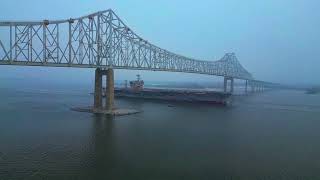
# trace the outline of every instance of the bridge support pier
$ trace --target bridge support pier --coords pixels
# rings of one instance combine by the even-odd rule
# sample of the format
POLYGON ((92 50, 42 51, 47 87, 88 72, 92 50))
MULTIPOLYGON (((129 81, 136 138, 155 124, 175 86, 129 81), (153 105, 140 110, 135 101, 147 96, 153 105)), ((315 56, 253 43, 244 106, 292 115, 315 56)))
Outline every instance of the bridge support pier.
POLYGON ((227 91, 228 80, 225 76, 224 78, 224 93, 228 92, 227 91))
POLYGON ((94 99, 94 110, 101 111, 101 110, 105 110, 112 111, 114 107, 114 73, 113 69, 110 68, 106 70, 102 70, 99 68, 97 68, 95 72, 95 80, 94 99), (103 100, 102 93, 103 89, 102 84, 102 79, 103 75, 105 75, 107 76, 106 81, 106 90, 105 94, 106 98, 105 105, 103 108, 103 100))
POLYGON ((230 80, 231 81, 230 88, 230 93, 233 93, 234 91, 234 78, 228 77, 224 77, 224 93, 227 93, 228 91, 228 81, 230 80))
POLYGON ((111 68, 105 69, 97 68, 95 71, 95 75, 94 100, 94 104, 93 108, 92 106, 81 108, 82 107, 77 108, 73 108, 71 109, 76 111, 83 112, 91 112, 89 113, 108 115, 117 116, 135 114, 140 112, 142 112, 137 110, 131 109, 125 109, 115 108, 114 105, 114 70, 111 68), (107 76, 106 81, 105 97, 105 101, 103 104, 103 97, 102 93, 103 91, 102 80, 104 75, 106 75, 107 76))
POLYGON ((233 93, 234 91, 234 78, 231 78, 231 88, 230 92, 233 93))
POLYGON ((114 70, 112 69, 108 69, 106 70, 107 72, 107 79, 106 86, 107 84, 106 91, 106 106, 105 104, 106 110, 112 111, 114 107, 114 70))
POLYGON ((94 109, 98 110, 102 110, 102 72, 100 68, 97 68, 95 71, 95 80, 94 97, 94 109))

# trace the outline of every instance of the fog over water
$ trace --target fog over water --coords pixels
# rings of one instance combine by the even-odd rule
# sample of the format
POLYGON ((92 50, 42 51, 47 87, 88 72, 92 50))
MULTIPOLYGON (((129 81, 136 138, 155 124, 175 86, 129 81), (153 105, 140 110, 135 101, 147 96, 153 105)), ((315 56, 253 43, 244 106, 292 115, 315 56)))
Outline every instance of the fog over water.
POLYGON ((320 149, 319 138, 320 95, 308 95, 303 91, 269 91, 246 96, 238 97, 232 106, 224 107, 204 104, 122 99, 117 99, 116 106, 121 107, 130 107, 144 111, 139 114, 114 118, 70 111, 70 107, 91 105, 93 98, 90 94, 92 87, 88 85, 65 84, 58 82, 52 82, 48 84, 31 82, 27 80, 2 80, 0 91, 0 179, 143 179, 235 179, 239 180, 274 179, 315 179, 320 177, 318 156, 320 149))
MULTIPOLYGON (((0 66, 0 180, 70 179, 156 179, 178 179, 271 180, 320 179, 319 143, 320 131, 320 95, 317 89, 276 89, 244 94, 244 80, 235 80, 235 91, 233 95, 226 93, 216 93, 232 98, 234 103, 223 106, 209 104, 123 98, 115 98, 115 107, 135 109, 142 112, 128 116, 112 117, 72 111, 71 108, 93 106, 94 69, 75 68, 0 66)), ((135 32, 148 41, 160 47, 185 56, 203 60, 219 60, 225 53, 234 52, 242 65, 246 69, 258 80, 302 87, 320 86, 320 35, 320 0, 269 0, 265 1, 253 0, 164 0, 158 1, 150 0, 0 0, 0 21, 23 20, 66 19, 78 17, 110 8, 135 32)), ((122 88, 124 80, 136 80, 136 74, 140 74, 147 87, 201 89, 223 91, 223 77, 182 73, 121 70, 115 69, 115 85, 122 88)), ((0 26, 0 40, 7 38, 2 35, 0 26)), ((200 96, 210 93, 196 92, 200 96)))

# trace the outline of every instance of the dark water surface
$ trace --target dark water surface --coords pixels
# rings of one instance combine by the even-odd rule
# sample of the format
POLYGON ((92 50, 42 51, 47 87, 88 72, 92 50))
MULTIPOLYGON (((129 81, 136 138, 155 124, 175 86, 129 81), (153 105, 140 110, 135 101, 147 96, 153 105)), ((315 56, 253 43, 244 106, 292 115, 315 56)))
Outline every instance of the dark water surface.
POLYGON ((116 101, 119 107, 133 107, 144 112, 139 114, 114 118, 70 111, 69 107, 80 106, 86 106, 92 102, 92 98, 86 90, 65 88, 45 90, 37 88, 16 88, 10 87, 0 87, 0 179, 6 180, 13 179, 109 179, 113 180, 122 179, 148 179, 152 180, 185 179, 320 179, 320 95, 308 95, 298 91, 272 91, 245 97, 238 97, 233 106, 225 108, 210 105, 173 103, 121 99, 116 101))

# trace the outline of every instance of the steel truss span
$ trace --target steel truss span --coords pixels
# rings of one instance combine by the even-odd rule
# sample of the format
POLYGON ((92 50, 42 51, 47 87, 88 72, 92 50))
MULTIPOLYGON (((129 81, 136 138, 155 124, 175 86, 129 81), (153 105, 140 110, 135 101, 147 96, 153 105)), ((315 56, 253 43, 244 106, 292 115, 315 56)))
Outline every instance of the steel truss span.
POLYGON ((136 34, 127 26, 123 22, 112 10, 106 10, 89 15, 74 19, 52 21, 46 20, 39 22, 0 22, 0 64, 5 65, 44 66, 96 68, 135 69, 143 70, 181 72, 203 74, 230 77, 240 79, 253 80, 252 75, 241 66, 234 53, 228 53, 224 57, 217 61, 210 61, 198 60, 179 55, 153 45, 136 34))

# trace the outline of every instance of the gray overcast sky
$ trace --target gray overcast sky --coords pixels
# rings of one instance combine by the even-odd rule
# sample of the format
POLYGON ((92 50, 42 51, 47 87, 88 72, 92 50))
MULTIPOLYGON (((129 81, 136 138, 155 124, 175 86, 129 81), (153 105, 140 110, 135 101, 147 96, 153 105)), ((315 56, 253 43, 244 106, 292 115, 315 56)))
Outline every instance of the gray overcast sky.
MULTIPOLYGON (((125 0, 1 0, 0 11, 0 20, 31 20, 54 19, 63 19, 85 15, 93 12, 112 8, 128 26, 145 39, 159 46, 177 53, 196 58, 211 60, 216 60, 220 58, 227 52, 235 52, 242 65, 251 72, 256 78, 261 80, 285 83, 320 83, 319 61, 320 39, 320 1, 316 0, 206 0, 158 0, 137 0, 133 1, 125 0)), ((79 80, 93 76, 92 70, 44 69, 34 68, 0 67, 0 76, 34 76, 38 74, 45 78, 59 72, 57 76, 69 75, 79 77, 79 80)), ((144 72, 144 79, 155 80, 191 80, 205 80, 207 76, 185 75, 166 73, 144 72)), ((128 78, 138 72, 121 71, 116 74, 120 79, 128 78)))

